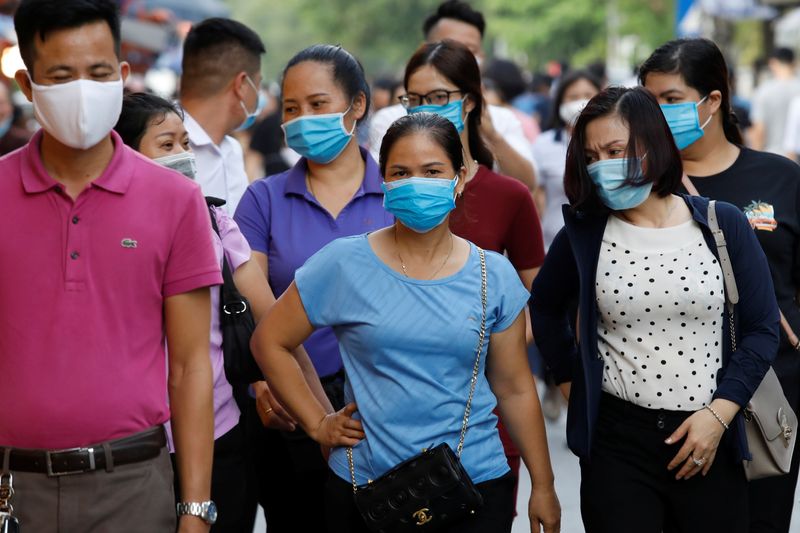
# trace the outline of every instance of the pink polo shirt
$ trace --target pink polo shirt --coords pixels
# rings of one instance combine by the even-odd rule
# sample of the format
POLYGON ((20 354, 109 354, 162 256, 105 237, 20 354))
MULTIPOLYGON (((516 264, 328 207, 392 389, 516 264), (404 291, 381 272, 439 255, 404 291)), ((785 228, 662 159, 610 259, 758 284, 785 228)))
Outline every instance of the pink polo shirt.
POLYGON ((163 308, 165 298, 222 282, 210 234, 208 211, 198 186, 177 173, 149 161, 124 145, 117 134, 111 131, 116 150, 106 170, 74 202, 44 168, 39 152, 40 132, 26 146, 0 159, 0 196, 3 200, 6 224, 0 240, 0 438, 0 446, 54 449, 81 446, 130 435, 169 420, 163 308))

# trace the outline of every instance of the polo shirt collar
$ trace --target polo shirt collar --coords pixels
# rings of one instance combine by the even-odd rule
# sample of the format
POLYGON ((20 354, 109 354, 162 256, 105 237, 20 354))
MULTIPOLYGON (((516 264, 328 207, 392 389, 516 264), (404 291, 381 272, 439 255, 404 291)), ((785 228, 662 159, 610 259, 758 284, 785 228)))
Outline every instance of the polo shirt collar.
MULTIPOLYGON (((381 186, 382 180, 377 162, 373 158, 365 148, 359 147, 362 158, 365 162, 365 174, 361 185, 355 196, 358 197, 368 194, 383 194, 381 186)), ((289 170, 286 183, 284 190, 284 195, 292 195, 305 196, 308 191, 306 181, 307 169, 308 171, 307 159, 303 157, 289 170)))
MULTIPOLYGON (((99 177, 92 181, 90 185, 118 194, 125 194, 130 184, 132 174, 130 159, 135 157, 135 153, 124 144, 120 136, 113 129, 110 133, 114 147, 112 158, 106 168, 99 177)), ((26 192, 31 194, 45 191, 55 187, 61 187, 61 184, 51 177, 42 162, 40 146, 44 131, 40 129, 31 139, 24 149, 27 152, 21 167, 21 175, 23 186, 26 192)))

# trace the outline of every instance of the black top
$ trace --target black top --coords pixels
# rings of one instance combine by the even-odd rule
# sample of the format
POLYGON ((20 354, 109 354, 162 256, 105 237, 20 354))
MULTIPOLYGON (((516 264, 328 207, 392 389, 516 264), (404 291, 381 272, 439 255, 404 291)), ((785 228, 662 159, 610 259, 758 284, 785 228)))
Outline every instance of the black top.
MULTIPOLYGON (((693 183, 701 195, 733 204, 742 210, 748 218, 767 257, 779 306, 795 333, 800 335, 800 309, 796 300, 796 296, 800 283, 800 166, 786 158, 774 154, 742 148, 740 154, 732 166, 718 174, 706 177, 690 177, 693 183)), ((781 350, 790 348, 782 331, 781 336, 781 350)))

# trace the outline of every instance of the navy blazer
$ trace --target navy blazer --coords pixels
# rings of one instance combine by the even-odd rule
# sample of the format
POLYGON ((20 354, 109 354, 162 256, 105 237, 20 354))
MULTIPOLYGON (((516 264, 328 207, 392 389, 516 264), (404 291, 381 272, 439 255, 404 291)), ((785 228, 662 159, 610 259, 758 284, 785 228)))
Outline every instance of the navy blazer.
MULTIPOLYGON (((541 354, 558 383, 571 382, 567 427, 567 438, 570 449, 581 458, 589 459, 601 395, 604 364, 597 348, 597 312, 595 288, 596 271, 608 214, 594 215, 573 211, 567 206, 563 208, 565 226, 554 239, 543 265, 533 284, 530 305, 533 334, 541 354), (569 309, 577 299, 579 310, 579 343, 570 324, 569 309)), ((717 390, 712 397, 727 399, 741 406, 746 406, 775 357, 779 342, 779 312, 766 258, 746 217, 733 205, 717 201, 716 207, 718 222, 725 236, 740 297, 734 311, 737 333, 737 351, 731 354, 730 329, 727 307, 723 323, 723 367, 717 375, 717 390)), ((695 196, 681 195, 699 224, 708 247, 719 261, 717 248, 707 220, 708 199, 695 196)), ((725 438, 736 450, 738 459, 750 458, 744 432, 743 418, 739 413, 725 438)))

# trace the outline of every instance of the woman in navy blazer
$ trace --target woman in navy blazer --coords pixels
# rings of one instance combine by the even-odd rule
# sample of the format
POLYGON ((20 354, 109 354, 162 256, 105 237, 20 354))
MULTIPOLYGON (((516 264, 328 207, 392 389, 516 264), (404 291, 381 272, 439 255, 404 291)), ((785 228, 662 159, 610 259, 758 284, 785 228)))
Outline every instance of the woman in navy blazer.
POLYGON ((741 459, 749 457, 741 412, 760 383, 777 351, 779 315, 766 259, 745 216, 732 205, 718 202, 715 209, 726 241, 741 300, 734 310, 737 350, 732 352, 717 248, 707 220, 708 199, 677 194, 682 173, 680 156, 657 101, 643 89, 611 88, 594 97, 579 117, 568 151, 565 186, 570 205, 563 208, 565 225, 554 241, 533 287, 529 306, 536 344, 569 400, 567 434, 569 447, 582 460, 581 509, 586 532, 746 532, 747 494, 741 459), (576 300, 579 308, 577 333, 570 327, 569 309, 576 300))

